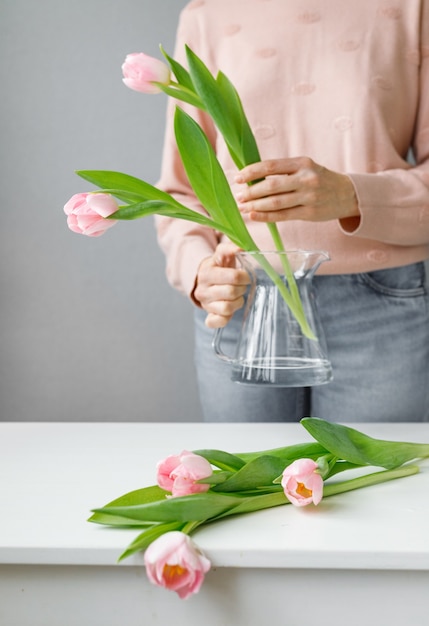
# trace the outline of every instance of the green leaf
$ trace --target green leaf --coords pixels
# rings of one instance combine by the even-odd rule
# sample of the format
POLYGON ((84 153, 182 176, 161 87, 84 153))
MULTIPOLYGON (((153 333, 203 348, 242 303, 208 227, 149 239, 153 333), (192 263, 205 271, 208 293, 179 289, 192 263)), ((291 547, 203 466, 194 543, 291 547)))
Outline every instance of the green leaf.
POLYGON ((178 62, 169 55, 168 54, 161 45, 160 49, 163 55, 167 61, 169 65, 179 84, 191 91, 195 91, 192 79, 188 71, 178 62))
POLYGON ((216 485, 220 484, 224 482, 231 476, 231 472, 227 471, 219 471, 212 474, 212 475, 207 477, 203 479, 196 480, 195 482, 199 484, 216 485))
POLYGON ((169 194, 158 189, 142 180, 119 172, 100 170, 83 170, 76 172, 80 177, 100 187, 105 193, 109 193, 119 199, 131 203, 121 207, 107 219, 130 220, 139 219, 154 214, 158 214, 194 222, 224 233, 233 240, 236 236, 232 226, 227 221, 218 222, 203 214, 188 208, 177 201, 169 194))
POLYGON ((244 467, 245 463, 240 457, 221 450, 211 449, 204 449, 200 450, 195 450, 194 454, 204 457, 209 463, 221 469, 234 472, 244 467))
POLYGON ((181 531, 183 527, 183 523, 172 522, 167 524, 158 524, 154 525, 149 529, 144 531, 140 534, 129 544, 124 552, 119 557, 118 562, 137 552, 145 550, 151 543, 165 533, 177 530, 181 531))
POLYGON ((110 216, 109 219, 131 220, 140 218, 155 214, 164 215, 180 219, 196 222, 211 228, 229 230, 224 225, 216 222, 205 215, 189 209, 184 206, 180 207, 176 205, 168 204, 162 201, 153 200, 149 200, 121 207, 117 211, 110 216))
POLYGON ((349 463, 348 461, 337 461, 332 467, 329 472, 325 479, 330 478, 335 475, 342 472, 357 469, 362 467, 362 464, 349 463))
POLYGON ((223 137, 233 160, 239 169, 246 165, 260 160, 260 154, 252 131, 244 111, 238 92, 224 73, 220 72, 215 79, 205 64, 190 48, 186 46, 186 52, 193 86, 223 137))
POLYGON ((253 512, 283 505, 290 504, 285 495, 282 488, 278 489, 273 493, 263 493, 259 495, 250 495, 241 499, 237 506, 226 511, 210 521, 217 521, 225 517, 253 512))
POLYGON ((178 497, 166 499, 160 502, 156 502, 132 506, 108 506, 101 509, 95 509, 95 513, 100 513, 112 515, 118 515, 130 519, 152 522, 174 522, 205 521, 220 514, 242 502, 240 498, 231 496, 217 494, 210 492, 199 494, 195 494, 188 496, 178 497))
MULTIPOLYGON (((77 175, 104 190, 113 189, 120 191, 120 193, 132 193, 134 198, 138 197, 141 200, 154 200, 163 201, 170 205, 176 202, 173 197, 169 194, 138 178, 120 172, 103 170, 77 170, 77 175)), ((180 202, 176 204, 181 207, 180 202)))
POLYGON ((267 455, 281 459, 282 463, 284 464, 284 468, 295 460, 301 458, 310 458, 315 460, 319 457, 327 454, 328 450, 319 443, 315 442, 310 442, 308 443, 303 443, 256 452, 244 453, 237 453, 238 457, 247 462, 258 458, 263 455, 267 455))
MULTIPOLYGON (((142 196, 140 193, 125 191, 120 189, 108 188, 104 188, 99 192, 109 194, 120 200, 129 204, 133 204, 138 203, 142 201, 142 196)), ((98 191, 95 191, 91 193, 98 193, 98 191)))
POLYGON ((134 519, 120 515, 119 507, 114 507, 115 511, 119 511, 116 513, 110 513, 104 512, 108 509, 99 508, 101 509, 93 509, 93 514, 86 520, 89 522, 112 527, 123 528, 146 528, 151 527, 157 522, 134 519))
POLYGON ((165 499, 166 491, 155 485, 150 486, 131 491, 124 494, 114 500, 109 502, 107 506, 126 506, 150 503, 163 500, 165 499))
POLYGON ((221 491, 224 493, 252 490, 261 487, 271 487, 275 479, 282 473, 285 468, 283 460, 273 456, 265 455, 257 458, 249 462, 242 468, 223 483, 218 486, 213 488, 214 491, 221 491))
POLYGON ((244 249, 257 249, 249 233, 238 208, 225 175, 212 147, 204 132, 192 118, 180 108, 176 108, 175 121, 175 129, 177 145, 190 183, 201 203, 215 221, 232 231, 231 240, 244 249))
POLYGON ((236 130, 237 138, 237 142, 240 146, 240 163, 237 164, 240 169, 248 164, 260 161, 261 159, 257 144, 249 123, 245 114, 241 100, 235 87, 223 72, 219 72, 216 78, 216 82, 220 93, 224 102, 228 108, 228 112, 232 119, 236 130))
MULTIPOLYGON (((165 500, 166 491, 155 485, 128 492, 126 493, 108 503, 105 507, 126 507, 134 505, 138 505, 165 500)), ((125 525, 130 525, 130 520, 126 521, 119 512, 113 516, 96 512, 87 521, 104 524, 125 525), (120 518, 117 524, 114 519, 116 517, 120 518)), ((131 525, 135 525, 132 521, 131 525)), ((103 509, 99 509, 101 512, 103 509)))
POLYGON ((109 219, 132 220, 145 217, 156 214, 198 223, 209 228, 222 232, 230 238, 235 237, 234 233, 228 226, 218 223, 205 215, 184 207, 180 209, 176 206, 172 206, 156 201, 147 201, 131 205, 120 207, 120 209, 107 218, 109 219))
POLYGON ((355 464, 380 466, 389 469, 393 469, 413 459, 429 457, 429 444, 425 444, 389 441, 372 438, 355 429, 338 424, 328 422, 319 418, 302 418, 301 423, 308 432, 330 452, 339 458, 355 464))
POLYGON ((168 85, 164 85, 160 83, 155 83, 165 94, 177 100, 188 103, 197 108, 204 110, 203 104, 198 96, 191 92, 173 84, 168 85))
POLYGON ((223 203, 232 204, 232 195, 223 171, 217 172, 215 155, 205 134, 197 123, 180 108, 176 108, 174 126, 178 149, 190 183, 200 201, 209 214, 220 223, 225 223, 225 214, 223 208, 223 203), (221 190, 216 187, 217 179, 219 179, 221 190))
POLYGON ((239 156, 240 143, 237 139, 237 131, 234 125, 234 120, 230 117, 225 109, 225 103, 222 96, 215 79, 207 67, 199 57, 186 45, 186 53, 191 77, 196 92, 203 102, 208 112, 224 138, 228 146, 231 146, 235 154, 239 156))
POLYGON ((102 513, 95 513, 91 516, 86 521, 113 527, 124 528, 143 528, 152 526, 154 522, 145 522, 137 520, 132 520, 128 518, 123 517, 119 515, 113 515, 102 513))

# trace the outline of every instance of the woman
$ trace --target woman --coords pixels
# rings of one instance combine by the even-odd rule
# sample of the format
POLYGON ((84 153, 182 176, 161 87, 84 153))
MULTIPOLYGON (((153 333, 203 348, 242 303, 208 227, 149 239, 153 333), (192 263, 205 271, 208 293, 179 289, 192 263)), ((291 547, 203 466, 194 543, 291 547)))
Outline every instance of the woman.
MULTIPOLYGON (((337 421, 425 421, 429 420, 429 309, 424 262, 429 256, 429 0, 383 1, 308 0, 298 3, 288 0, 193 0, 182 11, 177 36, 176 56, 183 63, 185 42, 216 72, 221 69, 237 87, 263 159, 237 172, 219 134, 205 114, 189 108, 214 145, 250 231, 262 251, 274 248, 265 221, 277 222, 286 249, 327 250, 332 261, 322 265, 314 281, 335 381, 312 389, 274 389, 240 386, 230 382, 228 367, 212 354, 212 328, 225 326, 225 341, 235 342, 249 277, 235 265, 235 247, 217 233, 194 224, 158 216, 158 239, 167 259, 167 277, 173 286, 189 296, 196 305, 196 364, 204 415, 207 421, 293 421, 309 414, 337 421), (249 187, 247 183, 265 179, 249 187)), ((170 103, 160 186, 191 207, 201 209, 187 181, 174 142, 171 116, 176 103, 170 103)))

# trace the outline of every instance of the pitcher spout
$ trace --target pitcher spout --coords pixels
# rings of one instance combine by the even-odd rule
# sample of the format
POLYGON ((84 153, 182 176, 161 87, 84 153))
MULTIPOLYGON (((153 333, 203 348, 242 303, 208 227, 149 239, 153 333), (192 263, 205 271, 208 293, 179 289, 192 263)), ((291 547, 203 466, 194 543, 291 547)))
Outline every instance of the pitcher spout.
MULTIPOLYGON (((296 251, 298 259, 302 254, 302 266, 295 269, 294 273, 297 278, 301 276, 306 275, 310 278, 312 278, 319 268, 321 264, 330 260, 330 256, 328 252, 322 250, 312 251, 306 251, 296 251)), ((291 253, 287 253, 289 258, 291 253)))

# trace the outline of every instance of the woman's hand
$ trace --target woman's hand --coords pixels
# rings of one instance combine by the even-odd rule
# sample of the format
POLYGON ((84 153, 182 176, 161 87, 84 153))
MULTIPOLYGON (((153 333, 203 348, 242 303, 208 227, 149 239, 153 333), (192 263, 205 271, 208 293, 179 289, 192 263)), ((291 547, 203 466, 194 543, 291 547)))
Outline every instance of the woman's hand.
POLYGON ((266 222, 276 222, 289 220, 322 221, 344 219, 358 222, 360 214, 353 184, 348 176, 329 170, 306 157, 300 157, 261 161, 247 166, 238 173, 236 183, 249 183, 253 181, 259 181, 242 189, 236 196, 240 210, 255 221, 266 222))
POLYGON ((245 270, 236 267, 236 253, 241 250, 233 244, 219 244, 213 255, 203 260, 199 267, 196 281, 196 285, 192 294, 194 298, 208 314, 205 323, 209 328, 218 328, 226 325, 236 310, 242 307, 244 303, 243 297, 250 282, 250 278, 245 270))

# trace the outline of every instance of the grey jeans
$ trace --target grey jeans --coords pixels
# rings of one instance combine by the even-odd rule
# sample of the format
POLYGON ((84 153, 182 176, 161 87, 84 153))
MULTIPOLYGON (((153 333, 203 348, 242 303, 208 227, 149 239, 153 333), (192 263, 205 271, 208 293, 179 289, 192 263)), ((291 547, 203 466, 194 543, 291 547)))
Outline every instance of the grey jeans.
MULTIPOLYGON (((336 422, 390 422, 429 421, 429 305, 424 262, 408 266, 359 274, 324 276, 316 276, 313 280, 320 315, 326 338, 328 353, 333 369, 334 381, 310 388, 275 388, 241 385, 230 381, 230 365, 220 360, 214 353, 212 347, 213 331, 204 326, 205 312, 195 310, 195 359, 200 396, 204 420, 208 422, 292 422, 307 416, 319 417, 336 422)), ((223 332, 222 341, 226 353, 232 354, 242 319, 242 310, 236 313, 223 332)))

